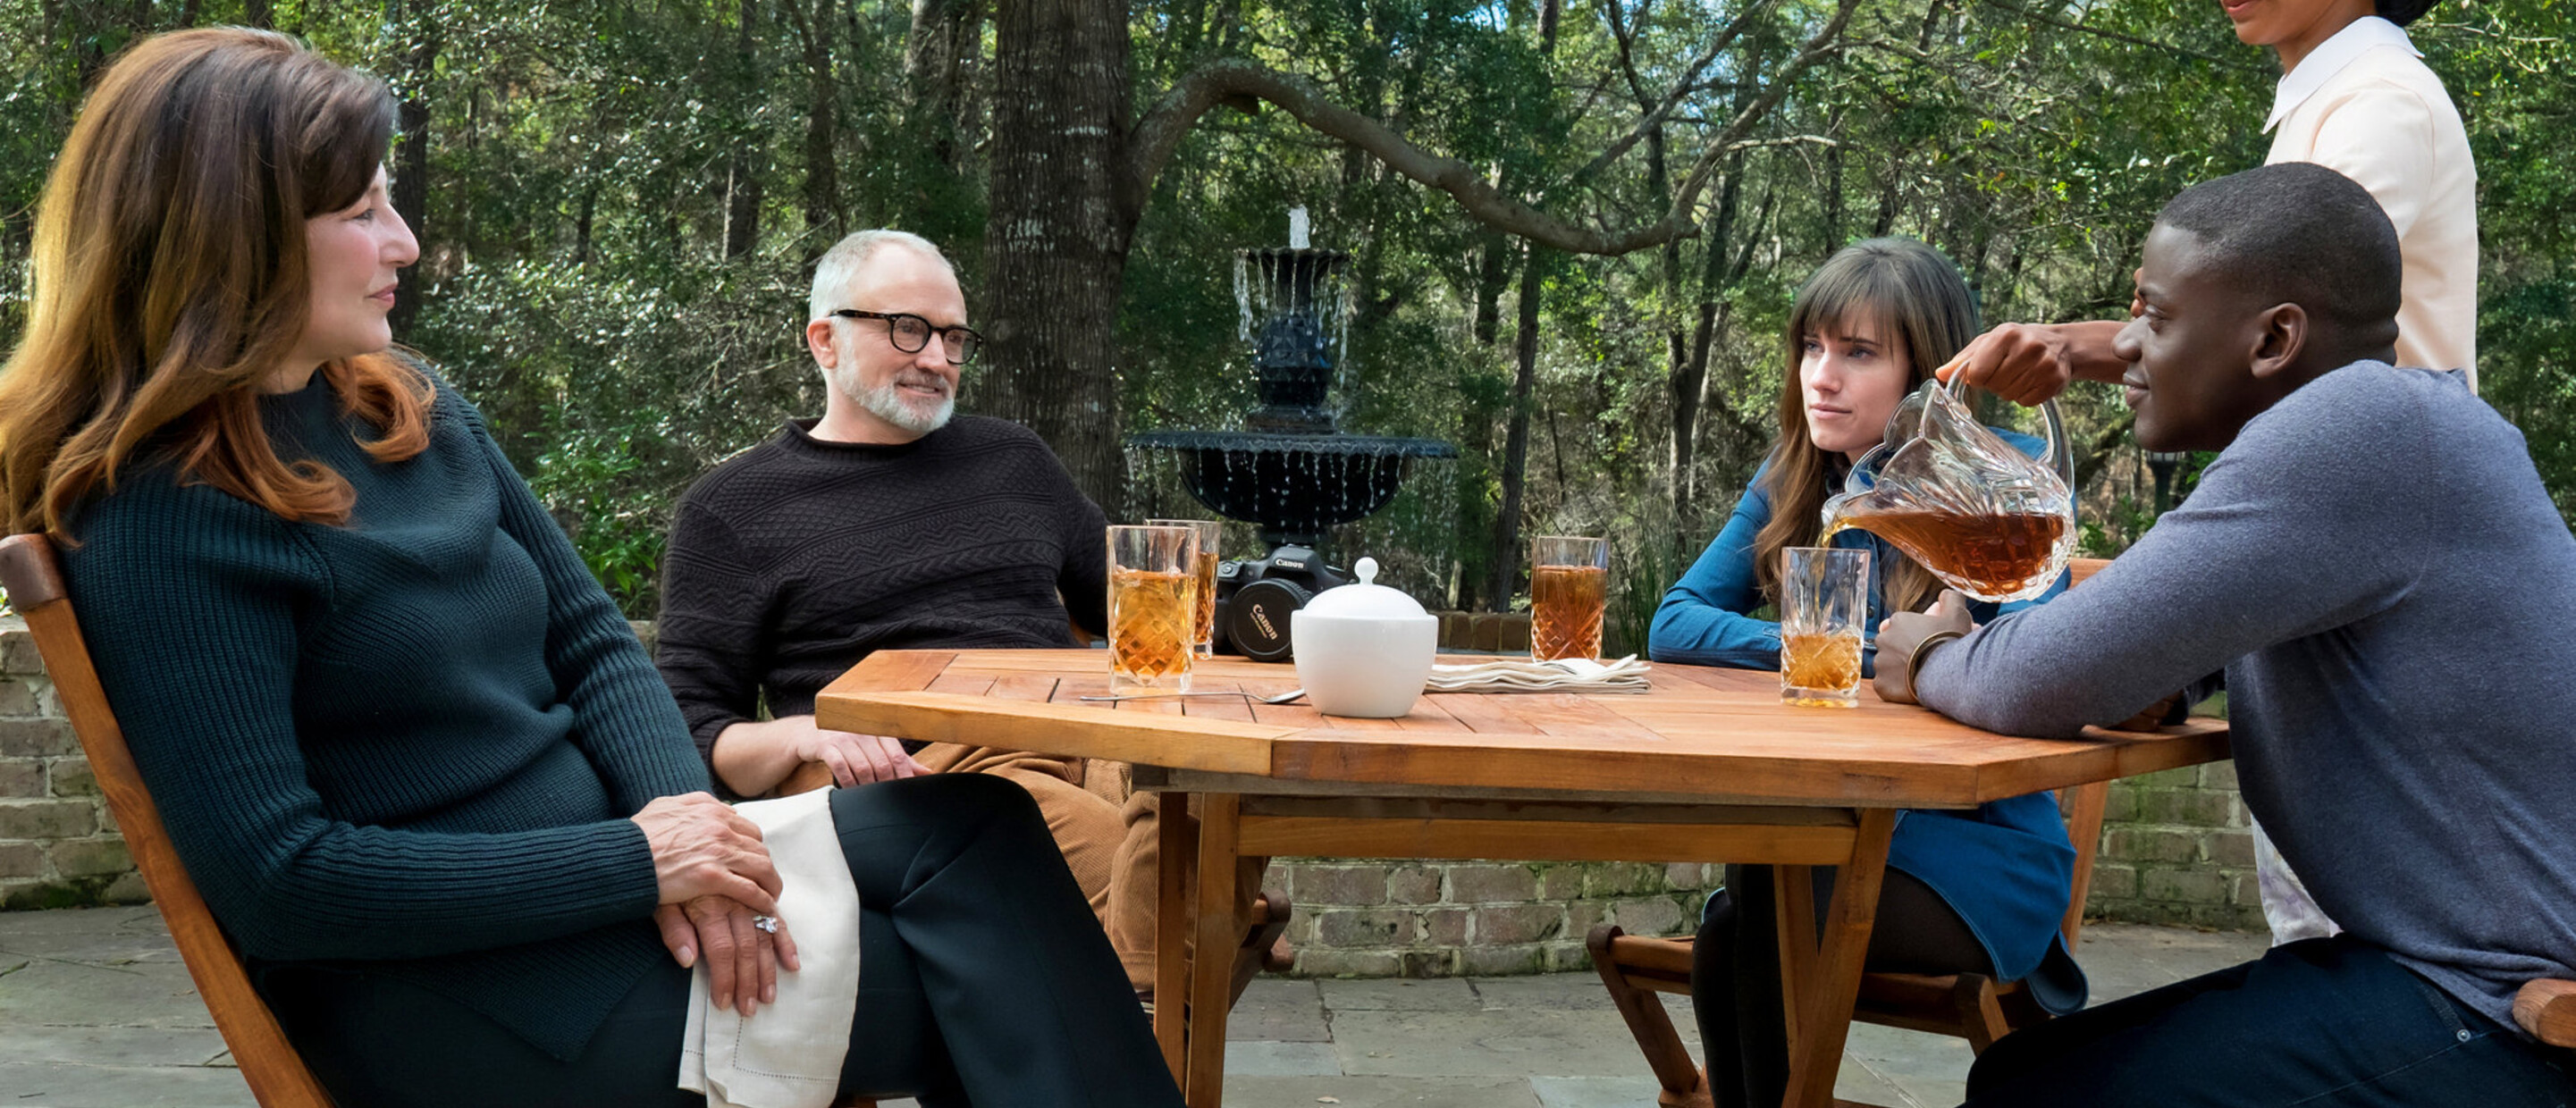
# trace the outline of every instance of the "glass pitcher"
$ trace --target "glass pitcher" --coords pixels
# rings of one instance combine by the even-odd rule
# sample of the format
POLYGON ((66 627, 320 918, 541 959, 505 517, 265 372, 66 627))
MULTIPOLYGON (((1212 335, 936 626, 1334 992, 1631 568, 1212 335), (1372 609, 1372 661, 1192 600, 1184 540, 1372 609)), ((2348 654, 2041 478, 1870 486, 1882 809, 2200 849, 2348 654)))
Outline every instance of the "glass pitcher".
POLYGON ((1824 503, 1824 541, 1845 527, 1870 530, 1907 554, 1947 585, 1981 601, 2004 602, 2031 599, 2045 592, 2065 570, 2077 537, 2074 515, 2072 454, 2055 401, 2040 405, 2048 443, 2044 459, 2033 459, 1978 422, 1949 384, 1931 378, 1903 400, 1891 417, 1883 441, 1855 463, 1842 492, 1824 503))

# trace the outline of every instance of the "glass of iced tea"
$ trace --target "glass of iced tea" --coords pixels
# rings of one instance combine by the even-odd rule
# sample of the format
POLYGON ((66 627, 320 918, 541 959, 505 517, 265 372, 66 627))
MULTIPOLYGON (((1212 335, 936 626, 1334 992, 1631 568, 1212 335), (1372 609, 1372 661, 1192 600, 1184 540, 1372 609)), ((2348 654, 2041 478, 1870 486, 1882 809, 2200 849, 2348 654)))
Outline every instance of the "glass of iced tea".
POLYGON ((1597 659, 1600 654, 1607 579, 1607 543, 1601 538, 1542 536, 1533 540, 1531 634, 1533 659, 1543 661, 1574 658, 1597 659))
POLYGON ((1112 693, 1144 690, 1187 691, 1192 658, 1192 639, 1196 621, 1196 531, 1189 527, 1112 526, 1107 529, 1109 576, 1107 608, 1112 693))
POLYGON ((1848 708, 1856 705, 1869 600, 1870 554, 1867 550, 1817 547, 1793 547, 1783 549, 1780 607, 1782 700, 1789 704, 1848 708))
POLYGON ((1147 526, 1187 527, 1195 531, 1197 544, 1195 560, 1196 624, 1193 644, 1199 657, 1212 657, 1212 636, 1215 614, 1215 593, 1222 525, 1215 521, 1168 519, 1148 519, 1147 526))

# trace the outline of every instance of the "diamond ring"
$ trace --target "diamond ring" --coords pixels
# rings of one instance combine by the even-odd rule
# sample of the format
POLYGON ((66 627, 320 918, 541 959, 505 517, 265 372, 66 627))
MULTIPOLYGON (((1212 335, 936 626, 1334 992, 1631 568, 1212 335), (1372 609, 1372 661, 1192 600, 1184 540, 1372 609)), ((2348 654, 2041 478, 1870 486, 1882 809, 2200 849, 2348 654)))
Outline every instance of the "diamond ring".
POLYGON ((756 915, 751 918, 751 925, 760 930, 775 935, 779 928, 780 922, 776 916, 756 915))

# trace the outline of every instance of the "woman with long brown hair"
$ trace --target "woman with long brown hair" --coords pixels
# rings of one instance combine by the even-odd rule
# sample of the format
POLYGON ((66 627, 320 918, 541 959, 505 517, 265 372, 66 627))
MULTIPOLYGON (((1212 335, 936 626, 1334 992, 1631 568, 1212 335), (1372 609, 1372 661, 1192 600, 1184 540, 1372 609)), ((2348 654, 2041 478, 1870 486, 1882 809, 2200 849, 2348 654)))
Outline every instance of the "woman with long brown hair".
MULTIPOLYGON (((750 1017, 801 964, 779 912, 780 871, 752 822, 709 797, 706 770, 667 690, 624 620, 461 396, 392 347, 386 317, 419 247, 386 196, 393 103, 384 86, 269 32, 209 28, 144 40, 100 77, 52 174, 36 225, 33 314, 0 376, 0 507, 10 528, 55 537, 100 677, 180 856, 303 1058, 341 1104, 703 1104, 679 1086, 684 1026, 710 1005, 750 1017), (707 976, 705 1006, 691 1001, 692 965, 707 976)), ((896 781, 831 793, 827 812, 859 900, 857 997, 839 1089, 950 1104, 1179 1105, 1120 967, 1025 791, 990 777, 896 781)))
MULTIPOLYGON (((1818 268, 1793 300, 1784 336, 1787 372, 1779 402, 1779 438, 1718 536, 1662 601, 1649 633, 1655 660, 1776 670, 1780 646, 1778 624, 1756 614, 1778 603, 1782 549, 1818 544, 1824 503, 1864 453, 1879 445, 1898 402, 1978 333, 1973 293, 1950 260, 1913 239, 1879 238, 1848 246, 1818 268)), ((2086 985, 2056 931, 2071 896, 2073 851, 2051 795, 2036 794, 1988 804, 1972 812, 1905 812, 1894 833, 1868 958, 1869 967, 1936 974, 1971 972, 2030 983, 2033 995, 2054 1012, 2082 1007, 2086 985)), ((1771 875, 1768 867, 1729 867, 1726 888, 1710 898, 1694 950, 1693 993, 1718 1105, 1778 1103, 1787 1079, 1771 875)), ((1940 591, 1927 570, 1872 534, 1852 529, 1836 535, 1831 545, 1871 551, 1871 625, 1889 612, 1922 608, 1940 591)), ((2009 442, 2036 456, 2041 441, 1998 429, 2009 442)), ((1980 621, 2023 606, 1974 605, 1980 621)), ((1818 899, 1831 896, 1825 871, 1819 870, 1818 899)))

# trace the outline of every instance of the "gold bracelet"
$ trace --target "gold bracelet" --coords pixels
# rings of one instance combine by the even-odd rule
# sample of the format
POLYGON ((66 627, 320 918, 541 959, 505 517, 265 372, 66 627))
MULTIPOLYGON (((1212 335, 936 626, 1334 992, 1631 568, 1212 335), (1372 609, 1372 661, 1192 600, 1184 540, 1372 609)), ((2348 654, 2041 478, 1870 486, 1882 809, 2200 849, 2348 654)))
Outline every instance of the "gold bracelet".
POLYGON ((1935 646, 1964 636, 1965 632, 1945 629, 1927 636, 1915 646, 1907 659, 1905 689, 1906 696, 1915 704, 1920 702, 1915 683, 1921 664, 1935 646))

